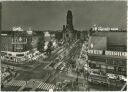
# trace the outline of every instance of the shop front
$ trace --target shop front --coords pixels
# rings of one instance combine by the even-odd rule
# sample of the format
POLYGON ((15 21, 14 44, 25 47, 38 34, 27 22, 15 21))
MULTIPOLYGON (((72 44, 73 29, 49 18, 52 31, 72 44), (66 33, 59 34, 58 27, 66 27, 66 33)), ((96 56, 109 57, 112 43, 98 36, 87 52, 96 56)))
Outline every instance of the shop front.
POLYGON ((98 72, 103 73, 112 73, 113 74, 126 76, 126 72, 127 68, 126 70, 127 65, 126 60, 127 62, 126 58, 121 58, 117 57, 119 58, 113 56, 113 57, 102 55, 90 55, 88 56, 90 61, 89 63, 89 67, 95 70, 97 69, 98 72))
POLYGON ((127 59, 126 54, 127 54, 126 52, 112 51, 96 50, 88 50, 88 59, 90 62, 89 61, 89 66, 93 69, 98 69, 98 71, 105 73, 111 73, 119 75, 123 75, 126 76, 127 59))

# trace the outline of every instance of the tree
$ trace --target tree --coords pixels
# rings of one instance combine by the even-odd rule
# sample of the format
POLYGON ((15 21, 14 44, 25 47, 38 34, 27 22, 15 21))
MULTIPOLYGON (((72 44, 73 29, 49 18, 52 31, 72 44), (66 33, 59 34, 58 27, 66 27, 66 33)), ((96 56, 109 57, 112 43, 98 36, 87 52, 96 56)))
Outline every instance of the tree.
POLYGON ((32 51, 31 50, 33 49, 32 42, 32 37, 30 36, 28 36, 27 41, 27 45, 23 48, 26 50, 32 51))
POLYGON ((43 52, 44 50, 44 44, 45 42, 42 36, 40 36, 37 44, 37 49, 39 52, 43 52))
POLYGON ((48 44, 48 48, 51 48, 53 44, 52 44, 51 40, 48 44))
POLYGON ((46 51, 48 56, 49 55, 51 54, 51 48, 48 48, 46 51))
POLYGON ((55 35, 55 39, 59 40, 62 39, 62 33, 60 32, 56 32, 55 35))
POLYGON ((32 44, 33 43, 29 43, 28 47, 30 52, 32 52, 33 47, 32 44))

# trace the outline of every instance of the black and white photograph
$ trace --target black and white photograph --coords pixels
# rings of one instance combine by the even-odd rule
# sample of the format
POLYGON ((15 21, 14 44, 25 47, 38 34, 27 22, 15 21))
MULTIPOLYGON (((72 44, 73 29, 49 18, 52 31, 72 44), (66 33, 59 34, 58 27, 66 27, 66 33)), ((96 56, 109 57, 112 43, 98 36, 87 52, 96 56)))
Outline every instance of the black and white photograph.
POLYGON ((0 70, 1 84, 1 91, 14 91, 18 92, 25 91, 47 91, 51 92, 58 91, 118 91, 127 91, 127 1, 107 1, 103 0, 79 1, 27 1, 4 1, 4 0, 0 2, 0 32, 1 36, 0 40, 1 58, 0 70))

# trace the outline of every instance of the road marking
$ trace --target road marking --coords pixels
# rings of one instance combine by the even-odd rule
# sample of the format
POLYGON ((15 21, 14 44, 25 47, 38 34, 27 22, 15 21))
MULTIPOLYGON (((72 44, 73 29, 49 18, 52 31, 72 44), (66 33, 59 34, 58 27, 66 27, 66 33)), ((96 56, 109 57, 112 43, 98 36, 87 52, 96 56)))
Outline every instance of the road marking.
POLYGON ((43 82, 41 82, 37 88, 44 89, 45 90, 54 89, 55 87, 55 85, 50 84, 43 82))
POLYGON ((4 85, 11 86, 22 86, 26 84, 26 81, 18 80, 14 80, 4 85))

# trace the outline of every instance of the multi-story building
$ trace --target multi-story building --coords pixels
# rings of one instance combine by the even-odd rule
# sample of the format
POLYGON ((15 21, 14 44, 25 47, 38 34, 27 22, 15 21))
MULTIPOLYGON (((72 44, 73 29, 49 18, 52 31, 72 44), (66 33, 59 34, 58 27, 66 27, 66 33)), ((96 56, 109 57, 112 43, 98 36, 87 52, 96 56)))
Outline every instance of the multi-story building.
POLYGON ((1 51, 12 51, 12 43, 11 45, 12 41, 12 39, 11 41, 12 37, 10 34, 11 33, 5 32, 1 32, 1 51))
MULTIPOLYGON (((94 27, 93 29, 92 27, 92 33, 91 31, 92 34, 90 38, 91 39, 92 37, 91 43, 92 41, 97 44, 94 45, 98 45, 101 46, 101 41, 102 43, 102 45, 104 40, 106 42, 106 46, 107 50, 116 51, 127 51, 127 34, 126 30, 124 30, 116 28, 111 28, 107 27, 107 28, 98 27, 94 27), (100 41, 98 41, 99 39, 100 41)), ((97 48, 92 48, 95 49, 97 48)), ((101 49, 100 47, 99 49, 101 49)))
POLYGON ((25 60, 25 58, 28 54, 33 48, 36 48, 38 40, 38 36, 34 35, 33 34, 31 30, 27 31, 20 30, 22 29, 20 27, 19 29, 13 28, 16 30, 10 31, 2 31, 1 36, 2 40, 1 38, 1 51, 2 53, 6 53, 6 56, 12 60, 13 61, 18 61, 25 60))
POLYGON ((32 44, 31 43, 31 38, 30 37, 26 32, 22 31, 15 31, 17 32, 13 32, 12 35, 12 42, 13 52, 24 52, 30 49, 28 45, 32 44))
MULTIPOLYGON (((101 30, 103 31, 99 31, 93 32, 89 38, 88 47, 89 45, 88 56, 88 63, 91 69, 96 73, 100 75, 107 75, 105 74, 112 76, 112 75, 122 80, 127 76, 127 47, 127 35, 126 31, 119 31, 101 30)), ((101 79, 100 77, 99 79, 101 79)))
POLYGON ((127 65, 126 67, 127 63, 126 64, 127 60, 126 52, 113 51, 101 50, 89 50, 88 52, 89 64, 91 68, 96 69, 100 72, 109 73, 120 75, 124 75, 125 76, 127 75, 126 71, 127 69, 126 70, 127 65))

